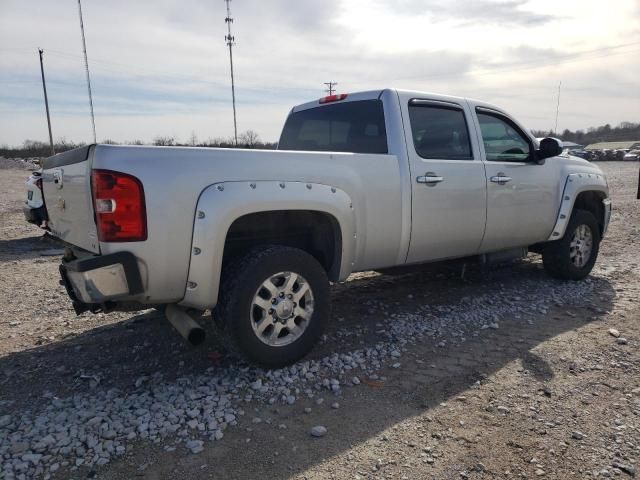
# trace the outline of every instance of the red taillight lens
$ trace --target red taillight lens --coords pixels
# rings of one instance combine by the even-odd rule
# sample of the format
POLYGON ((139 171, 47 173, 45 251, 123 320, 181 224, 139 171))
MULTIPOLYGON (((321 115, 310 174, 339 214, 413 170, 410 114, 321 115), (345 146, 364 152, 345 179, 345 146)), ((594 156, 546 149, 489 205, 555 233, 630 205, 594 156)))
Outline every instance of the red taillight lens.
POLYGON ((147 239, 146 211, 143 186, 136 177, 119 172, 106 170, 93 170, 92 175, 92 182, 93 200, 99 240, 103 242, 122 242, 143 241, 147 239))
POLYGON ((319 103, 322 104, 334 102, 343 100, 347 98, 347 94, 337 94, 335 95, 330 95, 319 99, 319 103))

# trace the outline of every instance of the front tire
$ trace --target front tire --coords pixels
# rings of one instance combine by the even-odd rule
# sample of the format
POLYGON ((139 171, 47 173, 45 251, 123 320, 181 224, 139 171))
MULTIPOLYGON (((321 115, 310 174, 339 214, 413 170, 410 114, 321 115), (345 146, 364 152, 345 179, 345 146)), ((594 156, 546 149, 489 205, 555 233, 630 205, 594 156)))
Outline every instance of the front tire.
POLYGON ((322 334, 328 320, 330 308, 329 283, 326 272, 315 258, 303 250, 284 246, 274 245, 254 248, 242 256, 224 265, 221 280, 219 300, 213 312, 214 319, 222 331, 223 341, 230 351, 247 360, 271 368, 281 367, 293 363, 307 354, 317 342, 322 334))
POLYGON ((564 235, 561 239, 546 244, 542 253, 543 263, 546 272, 552 277, 565 280, 580 280, 589 275, 597 258, 601 237, 598 223, 594 215, 588 211, 576 209, 572 214, 564 235))

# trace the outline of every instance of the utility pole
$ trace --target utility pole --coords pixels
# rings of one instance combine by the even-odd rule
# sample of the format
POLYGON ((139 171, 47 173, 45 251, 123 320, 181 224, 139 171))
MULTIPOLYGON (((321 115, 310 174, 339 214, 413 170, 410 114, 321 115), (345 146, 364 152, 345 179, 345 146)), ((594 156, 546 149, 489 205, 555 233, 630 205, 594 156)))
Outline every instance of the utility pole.
POLYGON ((554 133, 557 135, 558 126, 559 108, 560 102, 561 86, 562 82, 561 81, 559 82, 557 100, 557 105, 555 123, 554 133))
POLYGON ((324 91, 330 95, 333 95, 334 91, 334 87, 339 83, 335 82, 324 82, 324 86, 325 84, 328 88, 324 91))
POLYGON ((93 138, 94 143, 98 143, 97 142, 94 113, 89 69, 87 55, 85 34, 84 30, 83 19, 81 4, 81 0, 78 0, 78 4, 80 24, 82 39, 84 58, 87 84, 89 100, 91 119, 92 124, 93 138))
POLYGON ((43 64, 43 53, 44 53, 43 49, 38 49, 41 71, 42 83, 43 87, 45 104, 47 119, 49 138, 50 140, 51 154, 55 156, 55 153, 52 135, 52 130, 51 125, 50 116, 46 86, 43 64))
POLYGON ((232 48, 235 43, 235 39, 231 32, 231 24, 233 23, 233 19, 230 12, 230 0, 225 0, 226 4, 227 12, 227 16, 225 19, 228 28, 228 32, 225 36, 225 40, 227 45, 229 49, 230 65, 231 82, 232 98, 233 114, 234 128, 234 136, 236 147, 238 143, 237 122, 236 116, 235 93, 234 74, 232 48))

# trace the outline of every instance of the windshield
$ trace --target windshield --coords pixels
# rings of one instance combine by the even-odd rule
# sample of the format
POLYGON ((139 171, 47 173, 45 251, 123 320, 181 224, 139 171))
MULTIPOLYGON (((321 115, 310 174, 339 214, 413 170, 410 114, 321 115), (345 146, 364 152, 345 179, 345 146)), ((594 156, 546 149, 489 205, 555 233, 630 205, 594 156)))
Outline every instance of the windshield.
POLYGON ((321 106, 293 113, 287 118, 278 146, 279 150, 329 151, 384 154, 388 152, 382 100, 364 100, 321 106))

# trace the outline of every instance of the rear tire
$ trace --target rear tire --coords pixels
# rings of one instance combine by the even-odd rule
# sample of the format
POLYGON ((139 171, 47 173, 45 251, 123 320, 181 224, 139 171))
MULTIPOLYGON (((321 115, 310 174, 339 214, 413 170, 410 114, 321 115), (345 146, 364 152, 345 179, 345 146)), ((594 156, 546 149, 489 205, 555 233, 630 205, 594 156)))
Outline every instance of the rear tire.
POLYGON ((600 231, 598 223, 594 215, 589 211, 574 209, 564 235, 561 239, 545 244, 542 254, 544 268, 549 275, 555 278, 566 280, 580 280, 589 275, 595 263, 599 251, 600 237, 600 231))
POLYGON ((297 361, 308 353, 320 338, 328 320, 330 308, 329 283, 326 272, 315 258, 303 250, 284 246, 274 245, 254 248, 239 258, 230 261, 223 267, 218 304, 213 311, 213 317, 221 332, 224 345, 234 354, 249 361, 270 368, 282 367, 297 361))

